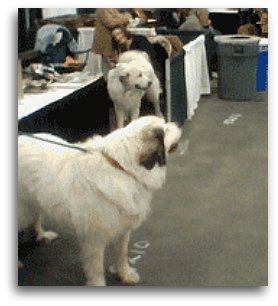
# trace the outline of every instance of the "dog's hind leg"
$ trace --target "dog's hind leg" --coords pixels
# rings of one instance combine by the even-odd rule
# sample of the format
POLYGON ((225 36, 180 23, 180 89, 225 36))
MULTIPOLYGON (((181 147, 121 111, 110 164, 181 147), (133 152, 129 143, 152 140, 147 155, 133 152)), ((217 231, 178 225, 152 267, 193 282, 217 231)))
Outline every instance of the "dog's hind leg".
POLYGON ((148 99, 154 106, 155 110, 155 114, 158 116, 163 118, 163 115, 160 109, 160 93, 159 81, 155 82, 154 82, 149 88, 146 93, 146 95, 148 99))
POLYGON ((46 244, 50 242, 58 237, 58 234, 52 231, 45 231, 42 226, 41 219, 42 219, 40 215, 34 224, 34 227, 36 234, 37 237, 36 238, 40 243, 44 243, 46 244))
POLYGON ((127 233, 120 237, 116 243, 114 243, 114 247, 116 259, 116 267, 118 275, 121 280, 124 284, 135 284, 139 282, 140 281, 140 277, 136 270, 129 265, 128 258, 128 249, 129 237, 129 233, 127 233))

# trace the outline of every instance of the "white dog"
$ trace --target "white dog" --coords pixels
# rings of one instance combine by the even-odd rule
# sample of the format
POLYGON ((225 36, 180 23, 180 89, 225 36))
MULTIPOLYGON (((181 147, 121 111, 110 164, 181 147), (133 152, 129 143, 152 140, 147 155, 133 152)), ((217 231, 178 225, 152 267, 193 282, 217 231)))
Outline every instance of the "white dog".
POLYGON ((152 102, 154 106, 156 115, 162 117, 162 114, 160 110, 160 95, 162 91, 160 85, 160 83, 155 73, 147 53, 140 51, 134 51, 126 51, 121 55, 120 55, 118 63, 115 68, 109 71, 107 79, 107 86, 110 97, 113 102, 116 115, 117 125, 118 128, 123 127, 125 120, 130 118, 131 121, 139 117, 141 101, 145 94, 151 103, 152 102))
POLYGON ((124 128, 119 129, 105 137, 97 136, 82 144, 73 145, 63 141, 59 138, 47 134, 21 135, 18 139, 18 167, 19 201, 18 214, 19 230, 31 225, 35 224, 40 239, 50 240, 56 238, 57 234, 53 232, 45 232, 40 224, 41 216, 46 215, 57 220, 62 224, 68 223, 74 226, 80 244, 83 267, 87 278, 87 285, 101 286, 105 285, 104 268, 104 252, 108 242, 113 242, 115 246, 116 266, 118 275, 124 284, 135 284, 140 280, 137 272, 128 265, 128 244, 130 232, 138 227, 146 218, 149 212, 153 191, 160 189, 165 181, 167 155, 176 147, 181 135, 181 130, 173 123, 165 123, 164 119, 153 116, 145 116, 132 122, 124 128))

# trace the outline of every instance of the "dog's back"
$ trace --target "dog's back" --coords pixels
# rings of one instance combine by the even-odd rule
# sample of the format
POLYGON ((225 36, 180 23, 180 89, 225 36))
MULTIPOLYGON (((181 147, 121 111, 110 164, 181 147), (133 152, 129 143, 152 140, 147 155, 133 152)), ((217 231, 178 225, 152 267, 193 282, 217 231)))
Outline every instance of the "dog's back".
POLYGON ((74 168, 74 164, 69 161, 78 153, 76 150, 65 147, 70 144, 57 137, 47 134, 35 134, 33 135, 22 135, 18 137, 18 203, 19 229, 22 229, 32 224, 40 216, 41 211, 50 212, 63 203, 63 188, 66 189, 69 184, 68 173, 75 175, 74 168))
MULTIPOLYGON (((131 194, 129 189, 122 189, 121 181, 126 179, 126 173, 112 166, 101 152, 104 147, 111 148, 117 141, 118 136, 110 135, 108 143, 103 137, 94 137, 83 144, 73 145, 51 135, 43 134, 34 134, 33 136, 18 136, 18 220, 19 230, 32 225, 41 214, 47 215, 64 223, 74 222, 76 227, 80 225, 79 219, 84 221, 90 218, 91 222, 96 226, 98 218, 102 220, 102 227, 109 228, 119 222, 113 219, 117 215, 118 210, 124 211, 127 216, 143 215, 138 219, 143 219, 148 210, 149 192, 142 193, 143 187, 135 180, 130 179, 129 187, 135 190, 131 194), (137 205, 137 201, 131 197, 135 194, 140 194, 146 205, 137 205)), ((126 138, 119 134, 120 138, 126 138)))
POLYGON ((146 61, 150 63, 150 59, 147 53, 143 51, 137 50, 132 50, 122 53, 119 57, 118 63, 128 63, 135 60, 138 61, 138 60, 142 61, 146 61))

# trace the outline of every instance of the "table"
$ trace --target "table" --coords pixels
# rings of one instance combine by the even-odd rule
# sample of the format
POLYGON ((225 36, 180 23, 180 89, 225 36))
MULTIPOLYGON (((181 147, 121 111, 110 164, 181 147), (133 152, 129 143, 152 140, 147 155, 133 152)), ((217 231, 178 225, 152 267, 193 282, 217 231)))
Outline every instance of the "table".
POLYGON ((150 28, 141 28, 137 27, 139 28, 128 28, 128 30, 131 34, 135 35, 152 36, 156 36, 156 31, 154 27, 150 28))
POLYGON ((200 35, 199 37, 185 45, 183 48, 185 52, 185 58, 184 56, 185 66, 185 79, 187 95, 187 119, 190 120, 194 116, 195 110, 198 106, 198 102, 202 94, 203 95, 209 95, 211 92, 209 76, 207 62, 205 46, 205 35, 200 35))
POLYGON ((58 100, 63 98, 80 89, 94 82, 102 76, 100 73, 92 76, 88 74, 86 79, 81 82, 69 83, 55 83, 45 92, 34 94, 25 93, 22 99, 18 99, 18 120, 58 100))
POLYGON ((174 56, 166 60, 166 91, 167 103, 166 107, 167 111, 167 120, 177 122, 181 125, 187 120, 191 120, 198 106, 198 102, 202 94, 203 95, 209 95, 211 91, 207 63, 205 47, 205 39, 204 35, 200 35, 195 39, 187 44, 174 56))
POLYGON ((28 133, 50 133, 59 137, 69 142, 77 142, 82 141, 95 134, 104 135, 108 134, 110 130, 110 111, 113 105, 108 93, 106 83, 103 77, 91 79, 89 82, 83 84, 77 88, 63 88, 34 96, 26 96, 23 104, 19 104, 19 110, 18 131, 28 133))

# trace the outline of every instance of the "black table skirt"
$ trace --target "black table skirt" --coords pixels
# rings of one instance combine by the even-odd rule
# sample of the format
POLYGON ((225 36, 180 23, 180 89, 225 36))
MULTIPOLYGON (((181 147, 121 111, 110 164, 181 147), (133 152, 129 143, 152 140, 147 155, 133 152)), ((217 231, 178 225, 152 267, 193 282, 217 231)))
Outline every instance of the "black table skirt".
MULTIPOLYGON (((30 133, 49 133, 60 137, 69 142, 73 143, 86 140, 89 137, 96 134, 101 135, 107 135, 111 130, 110 122, 113 112, 113 103, 108 94, 106 82, 103 77, 94 82, 74 92, 69 95, 50 104, 25 117, 21 118, 18 122, 18 131, 30 133)), ((154 106, 144 98, 141 105, 140 116, 145 115, 154 114, 154 106)), ((162 112, 165 112, 165 103, 162 107, 162 112)))
POLYGON ((112 109, 113 104, 109 96, 104 78, 101 78, 86 86, 55 102, 50 104, 23 118, 18 121, 18 128, 19 132, 44 133, 50 133, 60 137, 70 142, 74 142, 81 141, 94 134, 107 134, 109 131, 109 109, 112 109))

